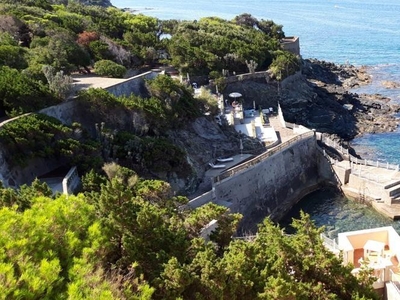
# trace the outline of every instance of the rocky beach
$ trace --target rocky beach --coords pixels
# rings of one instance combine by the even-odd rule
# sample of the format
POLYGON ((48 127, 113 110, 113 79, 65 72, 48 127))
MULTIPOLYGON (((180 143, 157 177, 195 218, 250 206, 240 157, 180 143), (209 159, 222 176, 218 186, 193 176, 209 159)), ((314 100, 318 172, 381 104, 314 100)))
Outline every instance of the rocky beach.
POLYGON ((356 67, 352 65, 339 65, 314 59, 303 60, 302 71, 280 82, 266 82, 257 81, 239 82, 229 85, 224 92, 224 96, 228 97, 229 93, 236 91, 244 95, 244 105, 251 107, 253 102, 264 107, 276 107, 279 100, 286 121, 302 125, 347 141, 364 134, 394 131, 399 123, 394 114, 400 110, 400 105, 391 103, 390 99, 378 94, 361 94, 353 93, 352 89, 368 84, 372 81, 367 67, 356 67))

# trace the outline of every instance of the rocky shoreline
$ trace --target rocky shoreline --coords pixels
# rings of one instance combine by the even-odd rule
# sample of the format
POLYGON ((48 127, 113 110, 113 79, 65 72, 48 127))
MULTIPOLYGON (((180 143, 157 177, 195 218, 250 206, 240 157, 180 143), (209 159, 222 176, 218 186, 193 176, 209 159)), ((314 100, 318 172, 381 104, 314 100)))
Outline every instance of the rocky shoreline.
POLYGON ((286 121, 302 125, 333 136, 338 139, 348 141, 367 133, 378 133, 394 131, 398 126, 399 122, 394 115, 400 111, 400 106, 391 102, 390 99, 378 94, 371 95, 354 93, 350 90, 372 82, 367 67, 356 67, 352 65, 339 65, 314 59, 303 60, 302 71, 280 82, 267 82, 258 80, 244 81, 229 84, 224 92, 224 98, 228 98, 229 92, 240 92, 244 97, 244 107, 252 107, 254 102, 263 107, 277 107, 278 100, 286 121))
POLYGON ((367 67, 356 67, 352 65, 338 65, 316 60, 308 60, 305 64, 313 68, 315 72, 303 72, 309 80, 321 87, 321 82, 324 89, 331 94, 331 98, 335 100, 351 113, 356 119, 355 128, 355 135, 349 137, 352 139, 358 136, 368 133, 375 133, 390 132, 396 130, 399 124, 399 120, 393 115, 400 111, 400 105, 392 103, 390 99, 379 94, 362 94, 352 93, 351 90, 360 86, 370 84, 372 80, 367 67), (316 65, 320 67, 315 68, 316 65))
MULTIPOLYGON (((281 82, 266 79, 265 77, 256 79, 236 81, 227 85, 223 92, 224 99, 229 99, 229 93, 238 92, 243 95, 243 105, 246 109, 251 107, 273 108, 275 112, 279 103, 286 121, 308 127, 329 135, 333 139, 348 146, 348 142, 359 136, 368 133, 378 133, 396 130, 399 123, 394 114, 400 111, 400 107, 381 95, 372 95, 351 93, 351 89, 372 82, 366 67, 359 68, 349 65, 341 65, 315 60, 303 60, 302 71, 281 82)), ((170 139, 187 152, 191 164, 195 171, 193 182, 174 180, 177 187, 185 187, 187 194, 193 196, 211 190, 211 180, 204 175, 210 161, 217 156, 229 156, 239 152, 239 141, 242 137, 245 152, 255 154, 259 153, 264 150, 256 140, 241 136, 228 126, 220 126, 211 118, 203 117, 187 127, 169 133, 170 139)), ((352 150, 353 155, 360 156, 352 150)))

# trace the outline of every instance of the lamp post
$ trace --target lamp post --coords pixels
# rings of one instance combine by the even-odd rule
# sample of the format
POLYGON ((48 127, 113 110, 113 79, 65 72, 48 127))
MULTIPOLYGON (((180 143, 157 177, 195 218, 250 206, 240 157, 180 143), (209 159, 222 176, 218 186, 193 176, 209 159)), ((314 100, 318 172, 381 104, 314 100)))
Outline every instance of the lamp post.
POLYGON ((243 145, 242 138, 240 138, 240 154, 242 158, 243 152, 243 145))

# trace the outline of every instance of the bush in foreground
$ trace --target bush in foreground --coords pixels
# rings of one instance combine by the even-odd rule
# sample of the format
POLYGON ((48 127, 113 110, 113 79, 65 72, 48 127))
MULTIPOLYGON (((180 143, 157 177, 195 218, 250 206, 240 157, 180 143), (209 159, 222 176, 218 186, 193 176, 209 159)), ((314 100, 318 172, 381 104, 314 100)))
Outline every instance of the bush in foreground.
POLYGON ((125 67, 114 62, 110 60, 101 60, 97 62, 94 64, 95 71, 98 75, 103 76, 117 78, 122 78, 126 72, 126 68, 125 67))

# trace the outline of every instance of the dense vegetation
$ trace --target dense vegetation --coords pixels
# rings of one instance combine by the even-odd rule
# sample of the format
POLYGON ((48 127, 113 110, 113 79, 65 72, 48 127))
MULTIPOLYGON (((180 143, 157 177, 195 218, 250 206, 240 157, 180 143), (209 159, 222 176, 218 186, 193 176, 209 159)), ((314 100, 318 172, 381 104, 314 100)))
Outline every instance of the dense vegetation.
POLYGON ((12 166, 25 166, 34 158, 55 159, 68 165, 77 165, 83 171, 101 167, 102 161, 99 150, 99 142, 91 139, 81 131, 79 124, 69 127, 62 124, 57 119, 41 114, 34 113, 4 124, 0 132, 0 141, 4 146, 3 150, 7 155, 7 162, 12 166))
POLYGON ((284 36, 281 26, 269 20, 258 20, 248 14, 243 14, 229 21, 214 17, 204 18, 198 21, 159 20, 155 18, 142 15, 137 15, 112 7, 96 6, 102 1, 24 0, 12 1, 0 0, 0 66, 5 78, 14 77, 17 85, 11 88, 14 92, 6 96, 1 109, 7 114, 12 116, 41 108, 56 103, 69 95, 64 87, 72 82, 67 76, 73 72, 82 72, 89 73, 93 68, 101 75, 113 77, 122 77, 127 69, 163 63, 172 65, 185 74, 202 75, 218 78, 230 73, 253 72, 257 70, 267 70, 271 65, 275 75, 291 73, 298 67, 298 59, 291 54, 280 50, 279 40, 284 36), (52 76, 44 76, 44 66, 52 68, 52 76), (27 90, 32 97, 32 107, 27 106, 27 90), (84 5, 79 2, 89 3, 94 5, 84 5))
POLYGON ((260 225, 258 234, 253 241, 231 238, 240 219, 240 215, 228 213, 226 208, 211 203, 195 210, 185 208, 186 198, 174 196, 168 184, 162 181, 141 179, 132 171, 114 164, 107 164, 103 173, 90 172, 83 180, 85 193, 75 196, 50 198, 48 190, 37 182, 31 187, 24 187, 19 191, 0 188, 0 202, 2 207, 0 213, 0 294, 2 299, 237 299, 377 299, 369 286, 370 281, 366 277, 360 282, 350 273, 351 267, 342 266, 341 260, 325 249, 319 236, 322 229, 316 229, 309 217, 304 215, 292 224, 298 233, 287 235, 267 219, 260 225), (200 237, 201 229, 213 219, 220 223, 208 241, 200 237))
MULTIPOLYGON (((0 134, 10 164, 22 166, 32 159, 54 159, 68 165, 77 165, 83 177, 82 193, 76 196, 53 195, 48 186, 35 179, 31 186, 23 185, 17 190, 0 186, 0 299, 375 299, 368 276, 358 279, 350 274, 351 267, 342 266, 341 260, 325 249, 318 235, 324 229, 317 229, 307 215, 293 223, 297 234, 289 235, 266 219, 253 241, 232 239, 241 216, 212 203, 195 210, 186 208, 187 198, 175 195, 167 182, 151 179, 156 172, 174 172, 183 178, 190 175, 191 169, 184 152, 170 141, 165 133, 182 127, 205 112, 216 110, 215 98, 204 95, 195 100, 190 89, 166 76, 158 76, 155 80, 147 81, 148 97, 116 97, 100 89, 91 89, 81 93, 78 101, 86 107, 85 114, 96 122, 93 136, 78 123, 68 127, 53 118, 34 113, 3 125, 0 134), (203 229, 211 220, 218 220, 218 228, 207 240, 200 236, 203 229), (119 116, 129 115, 133 121, 126 128, 113 118, 113 111, 119 116), (110 163, 103 165, 103 161, 117 161, 121 164, 110 163)), ((91 72, 92 68, 104 75, 122 77, 126 69, 162 63, 171 64, 184 73, 221 78, 228 72, 251 72, 271 68, 277 77, 286 76, 298 68, 298 58, 280 49, 279 41, 284 35, 282 27, 268 20, 258 20, 245 13, 230 21, 212 17, 191 22, 171 20, 163 21, 150 17, 132 14, 112 7, 87 6, 80 3, 107 4, 107 1, 21 0, 0 0, 0 109, 4 115, 14 116, 58 103, 67 97, 70 90, 72 72, 91 72)))
POLYGON ((142 176, 163 172, 173 172, 183 179, 191 174, 191 168, 187 161, 185 152, 168 140, 168 131, 184 127, 189 122, 201 115, 201 111, 208 110, 210 106, 206 101, 197 101, 188 88, 167 76, 160 75, 153 80, 147 82, 149 98, 144 98, 133 95, 126 97, 116 97, 101 89, 91 89, 81 92, 79 99, 86 112, 86 116, 97 123, 96 130, 97 139, 101 144, 102 153, 104 161, 117 160, 124 166, 134 170, 142 176), (125 125, 121 125, 120 118, 128 114, 128 120, 125 125), (119 116, 118 120, 114 120, 116 115, 119 116))

